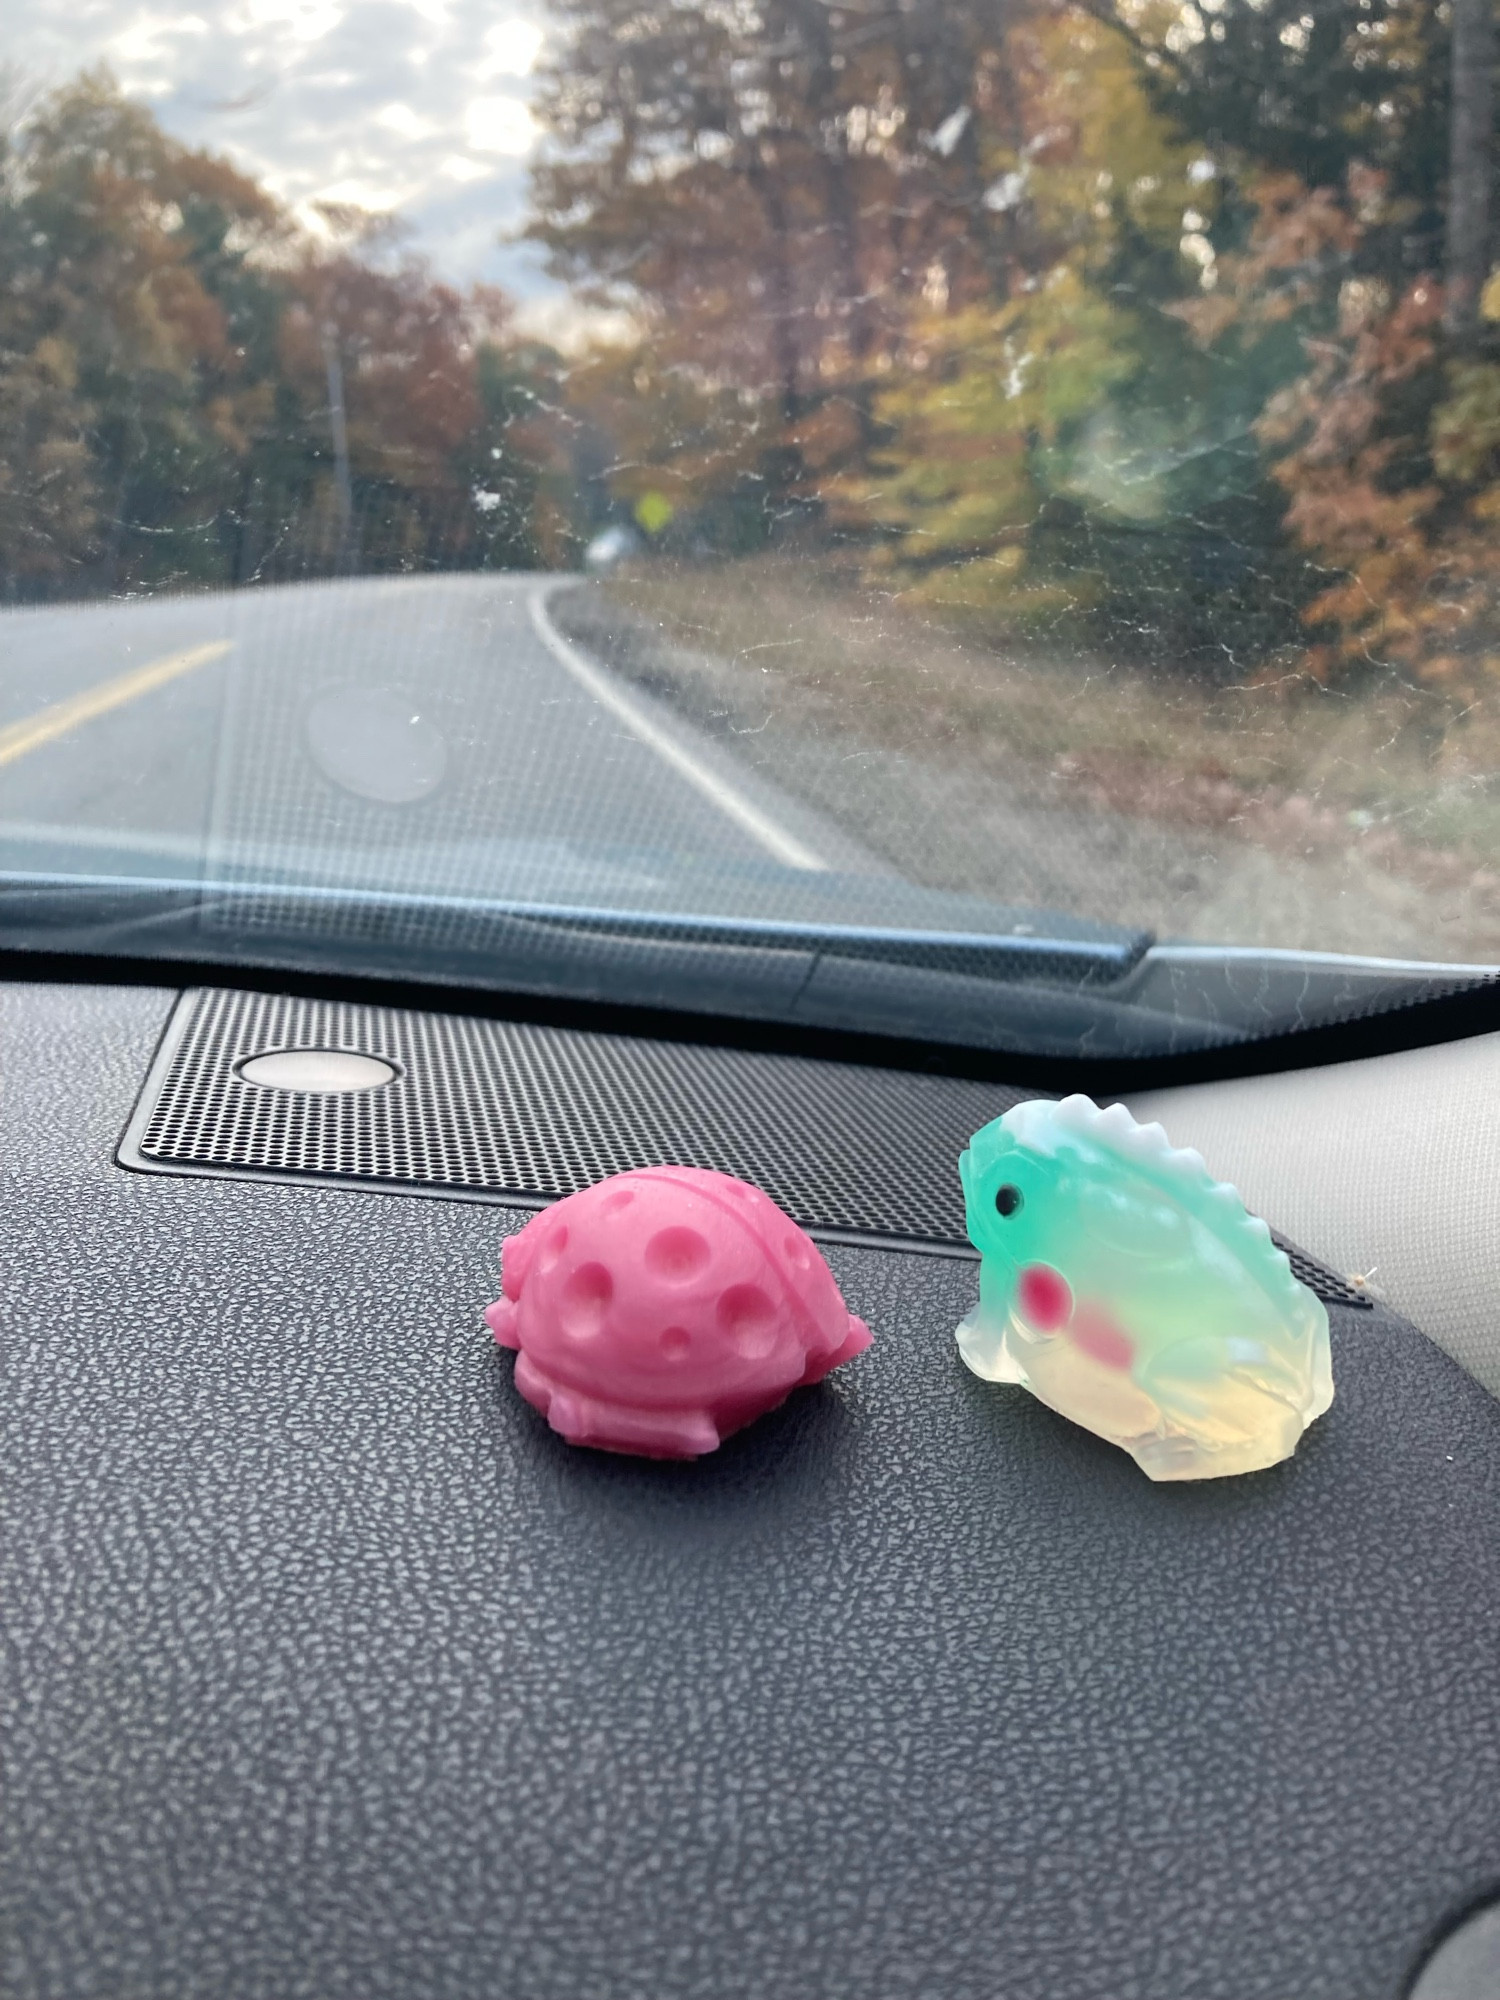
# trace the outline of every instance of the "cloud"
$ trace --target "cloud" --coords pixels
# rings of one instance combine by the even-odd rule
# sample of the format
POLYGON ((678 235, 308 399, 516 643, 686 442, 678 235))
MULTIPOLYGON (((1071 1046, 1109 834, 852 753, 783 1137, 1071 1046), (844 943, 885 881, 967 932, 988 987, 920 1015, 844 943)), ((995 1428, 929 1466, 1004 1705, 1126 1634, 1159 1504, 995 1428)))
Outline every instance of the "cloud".
POLYGON ((398 139, 419 143, 432 137, 437 128, 430 119, 423 117, 406 102, 396 101, 382 107, 375 115, 375 122, 396 135, 398 139))
POLYGON ((400 208, 414 243, 444 276, 460 283, 483 278, 539 303, 555 293, 533 249, 500 241, 525 218, 525 167, 538 134, 528 107, 531 74, 545 43, 543 0, 297 0, 225 0, 192 14, 131 0, 5 0, 0 57, 33 83, 57 84, 94 62, 108 62, 129 94, 145 102, 174 137, 226 154, 306 215, 319 200, 357 200, 378 209, 400 208))
POLYGON ((482 81, 500 75, 523 77, 530 75, 544 40, 543 32, 536 22, 521 16, 515 16, 486 30, 483 39, 483 54, 474 72, 482 81))
POLYGON ((509 96, 492 96, 475 99, 467 107, 465 126, 468 145, 473 152, 524 157, 531 149, 536 129, 528 108, 522 100, 509 96))

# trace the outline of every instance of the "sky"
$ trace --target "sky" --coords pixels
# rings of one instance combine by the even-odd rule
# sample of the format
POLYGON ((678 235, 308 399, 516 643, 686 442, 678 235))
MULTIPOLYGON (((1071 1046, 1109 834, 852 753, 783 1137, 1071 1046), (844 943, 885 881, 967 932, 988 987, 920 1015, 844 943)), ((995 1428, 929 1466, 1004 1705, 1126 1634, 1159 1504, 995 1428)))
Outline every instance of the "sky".
POLYGON ((210 0, 176 7, 134 0, 4 0, 0 58, 29 89, 64 81, 83 67, 105 61, 129 95, 150 106, 170 135, 231 157, 306 216, 320 199, 398 211, 412 228, 411 241, 446 279, 500 283, 539 331, 566 306, 534 247, 500 240, 524 219, 527 159, 537 134, 527 107, 532 68, 542 44, 543 0, 210 0))

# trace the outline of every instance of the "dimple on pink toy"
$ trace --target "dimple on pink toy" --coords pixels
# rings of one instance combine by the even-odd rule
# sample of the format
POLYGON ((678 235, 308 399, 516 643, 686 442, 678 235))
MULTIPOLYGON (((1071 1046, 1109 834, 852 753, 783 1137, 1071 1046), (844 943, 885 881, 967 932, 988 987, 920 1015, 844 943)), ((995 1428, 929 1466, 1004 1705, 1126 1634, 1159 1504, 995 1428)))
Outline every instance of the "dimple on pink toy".
POLYGON ((500 1345, 517 1350, 515 1386, 568 1442, 654 1458, 689 1459, 711 1452, 726 1437, 870 1346, 871 1332, 846 1307, 825 1260, 805 1232, 760 1190, 718 1172, 671 1166, 625 1172, 557 1202, 504 1243, 501 1297, 484 1314, 500 1345))

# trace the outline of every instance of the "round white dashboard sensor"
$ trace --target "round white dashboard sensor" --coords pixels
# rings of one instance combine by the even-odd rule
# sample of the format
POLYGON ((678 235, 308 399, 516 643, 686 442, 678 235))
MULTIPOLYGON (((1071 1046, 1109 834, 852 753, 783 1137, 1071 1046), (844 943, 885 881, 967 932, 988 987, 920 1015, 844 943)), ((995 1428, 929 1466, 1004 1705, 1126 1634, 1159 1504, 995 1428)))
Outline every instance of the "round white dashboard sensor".
POLYGON ((238 1072, 244 1081, 260 1088, 321 1094, 353 1093, 379 1088, 395 1080, 399 1073, 395 1065, 382 1059, 348 1050, 305 1048, 274 1051, 252 1057, 238 1065, 238 1072))

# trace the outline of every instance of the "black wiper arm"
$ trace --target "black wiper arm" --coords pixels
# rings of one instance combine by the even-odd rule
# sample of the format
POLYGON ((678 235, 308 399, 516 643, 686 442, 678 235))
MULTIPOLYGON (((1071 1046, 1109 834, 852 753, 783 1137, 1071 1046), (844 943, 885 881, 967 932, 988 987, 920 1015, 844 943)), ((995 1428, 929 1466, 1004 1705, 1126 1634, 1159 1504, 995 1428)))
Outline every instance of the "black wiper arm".
POLYGON ((876 962, 993 979, 1073 983, 1118 981, 1141 961, 1151 942, 1150 933, 1080 926, 1076 936, 1031 931, 986 932, 691 914, 666 910, 609 908, 503 899, 445 897, 249 881, 221 885, 174 879, 0 873, 0 944, 19 949, 28 933, 91 938, 96 949, 169 942, 193 928, 237 939, 273 936, 337 945, 356 931, 362 945, 400 943, 404 954, 431 949, 487 958, 526 939, 648 943, 680 951, 694 947, 876 962))
POLYGON ((486 906, 492 912, 504 911, 509 922, 605 938, 644 938, 670 945, 807 953, 822 957, 958 973, 969 977, 1074 983, 1118 980, 1138 964, 1151 944, 1148 931, 1069 937, 1020 931, 993 933, 692 915, 664 912, 516 904, 486 906))
MULTIPOLYGON (((211 965, 350 974, 763 1019, 1020 1051, 1068 1051, 1099 1035, 1114 1053, 1126 1018, 1107 994, 1144 959, 1149 935, 1076 924, 1077 935, 946 931, 410 895, 251 882, 223 886, 157 879, 0 874, 0 952, 103 955, 211 965)), ((1161 1047, 1162 1023, 1146 1022, 1145 1041, 1161 1047)), ((1126 1037, 1132 1049, 1142 1042, 1139 1027, 1126 1037)))

